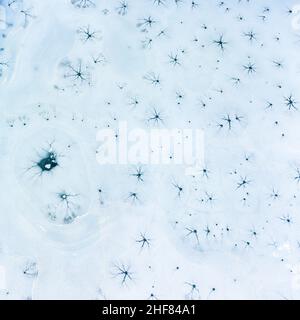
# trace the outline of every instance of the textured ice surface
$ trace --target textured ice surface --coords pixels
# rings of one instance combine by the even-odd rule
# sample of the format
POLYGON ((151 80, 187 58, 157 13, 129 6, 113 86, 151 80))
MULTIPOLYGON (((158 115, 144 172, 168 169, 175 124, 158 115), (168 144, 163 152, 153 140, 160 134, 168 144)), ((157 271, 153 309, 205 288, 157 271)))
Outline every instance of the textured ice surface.
POLYGON ((42 0, 0 0, 5 12, 6 28, 0 32, 0 299, 7 299, 253 299, 295 299, 300 297, 299 231, 300 135, 299 125, 300 47, 296 1, 246 0, 237 1, 143 0, 42 0), (96 160, 97 145, 96 136, 99 129, 114 128, 118 140, 118 123, 125 120, 130 128, 184 128, 203 129, 205 136, 205 163, 195 176, 186 176, 183 166, 151 165, 99 165, 96 160), (151 122, 155 109, 164 121, 151 122))

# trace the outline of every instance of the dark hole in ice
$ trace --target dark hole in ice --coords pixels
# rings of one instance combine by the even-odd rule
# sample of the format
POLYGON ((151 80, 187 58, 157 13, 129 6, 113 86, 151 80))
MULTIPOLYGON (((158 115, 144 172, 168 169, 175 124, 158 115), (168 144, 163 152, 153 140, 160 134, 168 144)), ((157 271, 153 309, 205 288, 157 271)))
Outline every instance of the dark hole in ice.
POLYGON ((56 154, 53 152, 48 152, 46 156, 37 163, 38 167, 42 170, 42 172, 46 171, 50 171, 55 168, 58 164, 56 154))
POLYGON ((30 263, 29 262, 25 268, 24 267, 23 274, 31 277, 35 277, 39 274, 38 273, 37 263, 33 262, 30 263))

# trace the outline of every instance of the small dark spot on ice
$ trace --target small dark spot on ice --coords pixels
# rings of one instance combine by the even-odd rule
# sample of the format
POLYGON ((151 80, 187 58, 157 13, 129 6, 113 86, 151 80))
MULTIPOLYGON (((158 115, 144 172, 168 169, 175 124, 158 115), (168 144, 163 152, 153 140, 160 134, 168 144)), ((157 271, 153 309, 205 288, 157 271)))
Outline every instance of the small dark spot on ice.
POLYGON ((49 152, 48 152, 46 156, 37 163, 37 166, 40 168, 42 172, 47 171, 49 171, 48 172, 52 170, 57 166, 58 166, 57 157, 55 153, 51 151, 49 152))

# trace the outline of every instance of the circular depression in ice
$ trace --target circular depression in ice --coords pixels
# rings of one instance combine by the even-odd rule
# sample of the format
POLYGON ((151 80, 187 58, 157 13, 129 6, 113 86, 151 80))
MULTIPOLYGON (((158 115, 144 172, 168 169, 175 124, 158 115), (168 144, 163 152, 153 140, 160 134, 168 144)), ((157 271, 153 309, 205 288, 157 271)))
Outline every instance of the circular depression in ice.
POLYGON ((93 200, 88 168, 86 164, 85 151, 80 143, 80 138, 72 134, 72 129, 58 123, 53 126, 47 126, 43 125, 27 129, 26 133, 13 147, 13 169, 16 182, 17 201, 15 204, 19 213, 24 217, 49 239, 64 245, 78 246, 98 233, 99 212, 94 212, 93 200))

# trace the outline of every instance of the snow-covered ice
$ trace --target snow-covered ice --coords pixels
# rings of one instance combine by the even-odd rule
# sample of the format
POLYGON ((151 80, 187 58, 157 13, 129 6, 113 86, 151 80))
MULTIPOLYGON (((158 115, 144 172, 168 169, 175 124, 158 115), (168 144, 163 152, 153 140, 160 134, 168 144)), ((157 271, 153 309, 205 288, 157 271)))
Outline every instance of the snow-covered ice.
POLYGON ((204 0, 0 0, 0 299, 300 299, 300 220, 299 216, 300 192, 300 53, 300 4, 295 0, 204 0), (102 156, 97 136, 99 130, 113 129, 116 140, 120 139, 118 130, 120 122, 126 122, 129 128, 149 131, 153 129, 201 129, 204 135, 204 161, 194 175, 186 175, 185 165, 147 164, 99 164, 96 158, 102 156))

